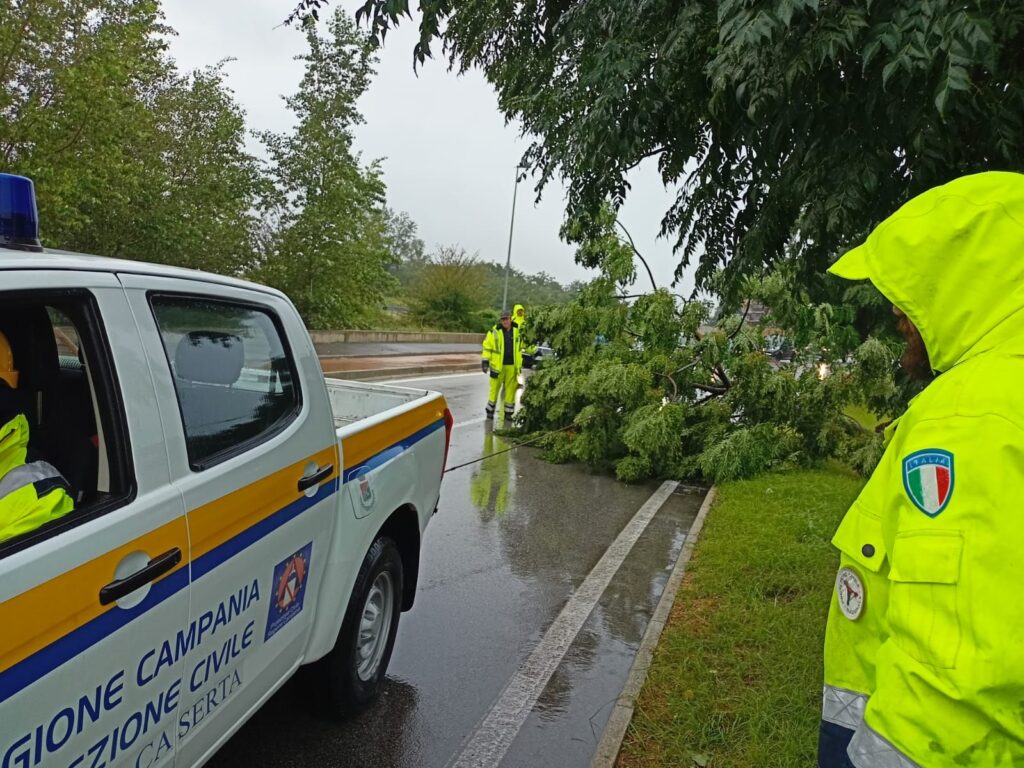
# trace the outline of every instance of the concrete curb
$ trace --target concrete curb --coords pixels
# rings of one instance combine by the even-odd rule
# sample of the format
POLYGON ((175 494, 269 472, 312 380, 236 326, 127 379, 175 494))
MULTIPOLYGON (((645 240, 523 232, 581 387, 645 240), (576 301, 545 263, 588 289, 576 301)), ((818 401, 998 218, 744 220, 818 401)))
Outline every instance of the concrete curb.
POLYGON ((418 356, 424 354, 429 354, 443 356, 466 354, 475 354, 479 355, 479 349, 475 349, 480 345, 474 345, 474 350, 458 350, 427 353, 407 351, 395 352, 378 352, 370 353, 362 352, 343 354, 326 354, 318 353, 318 357, 322 360, 327 359, 368 358, 384 358, 418 356))
POLYGON ((486 334, 430 332, 381 331, 365 330, 311 330, 309 332, 314 344, 347 342, 352 343, 481 343, 486 334))
POLYGON ((591 764, 591 768, 614 768, 625 735, 634 713, 635 703, 645 681, 657 645, 668 618, 704 522, 716 495, 716 489, 713 485, 709 490, 688 533, 675 565, 645 632, 623 689, 616 701, 591 764))
POLYGON ((477 371, 481 370, 478 361, 471 364, 449 365, 433 365, 410 366, 390 368, 366 369, 325 373, 325 377, 340 380, 368 381, 421 375, 459 373, 477 371))

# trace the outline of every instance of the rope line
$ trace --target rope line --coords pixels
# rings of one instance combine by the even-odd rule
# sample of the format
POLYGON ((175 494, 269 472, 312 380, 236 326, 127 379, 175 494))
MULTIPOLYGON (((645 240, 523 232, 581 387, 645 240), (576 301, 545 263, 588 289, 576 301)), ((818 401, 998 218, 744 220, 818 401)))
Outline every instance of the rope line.
POLYGON ((551 430, 541 434, 534 438, 522 442, 516 443, 507 448, 493 452, 485 456, 451 467, 444 469, 444 474, 485 461, 490 458, 510 452, 518 448, 528 446, 544 439, 550 435, 567 431, 581 426, 575 422, 563 427, 555 430, 551 430))

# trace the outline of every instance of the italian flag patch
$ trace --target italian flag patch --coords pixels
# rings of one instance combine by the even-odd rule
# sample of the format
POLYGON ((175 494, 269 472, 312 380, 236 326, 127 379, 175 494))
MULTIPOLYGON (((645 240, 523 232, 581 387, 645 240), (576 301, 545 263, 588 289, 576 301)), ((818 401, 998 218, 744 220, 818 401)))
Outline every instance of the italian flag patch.
POLYGON ((941 449, 925 449, 913 453, 903 458, 903 479, 905 490, 912 503, 920 510, 930 517, 935 517, 945 509, 952 495, 954 487, 954 457, 952 453, 941 449))

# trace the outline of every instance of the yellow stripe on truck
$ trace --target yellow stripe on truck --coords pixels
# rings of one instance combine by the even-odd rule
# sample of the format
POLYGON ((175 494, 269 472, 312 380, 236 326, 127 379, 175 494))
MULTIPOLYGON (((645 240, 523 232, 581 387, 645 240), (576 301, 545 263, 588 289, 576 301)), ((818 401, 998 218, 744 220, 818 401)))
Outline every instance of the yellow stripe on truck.
MULTIPOLYGON (((185 519, 179 518, 0 604, 0 671, 6 670, 70 632, 116 607, 115 603, 104 607, 99 601, 99 589, 113 580, 117 565, 131 552, 144 551, 152 557, 178 547, 184 554, 188 552, 188 534, 185 519)), ((187 566, 187 561, 183 558, 182 562, 161 579, 166 579, 187 566)))
POLYGON ((189 523, 192 540, 192 559, 198 559, 257 523, 274 514, 303 495, 297 489, 298 480, 303 476, 306 466, 314 462, 318 468, 332 464, 336 470, 323 483, 332 481, 339 476, 337 446, 332 446, 227 495, 197 508, 189 512, 189 523))
POLYGON ((417 432, 443 420, 444 416, 445 400, 437 397, 435 400, 343 439, 342 448, 346 471, 356 468, 380 452, 401 442, 417 432))

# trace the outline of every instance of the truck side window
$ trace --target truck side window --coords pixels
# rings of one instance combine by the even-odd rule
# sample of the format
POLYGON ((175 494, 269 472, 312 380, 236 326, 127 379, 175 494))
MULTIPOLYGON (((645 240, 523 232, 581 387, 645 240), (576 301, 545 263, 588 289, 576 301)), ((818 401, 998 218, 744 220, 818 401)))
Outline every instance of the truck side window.
POLYGON ((297 376, 276 319, 269 311, 251 306, 203 297, 168 295, 152 295, 150 300, 172 373, 181 412, 190 464, 194 470, 202 470, 252 447, 281 430, 297 416, 301 403, 297 376))
MULTIPOLYGON (((135 490, 122 400, 101 317, 92 294, 80 289, 0 292, 0 333, 13 360, 8 360, 5 367, 13 367, 0 386, 0 422, 10 425, 20 420, 20 442, 1 445, 0 470, 6 473, 17 467, 31 465, 51 472, 30 505, 16 503, 11 495, 6 496, 7 508, 0 504, 0 558, 128 503, 135 490), (67 503, 52 496, 59 487, 66 496, 67 503)), ((8 482, 7 492, 18 485, 8 482)))

